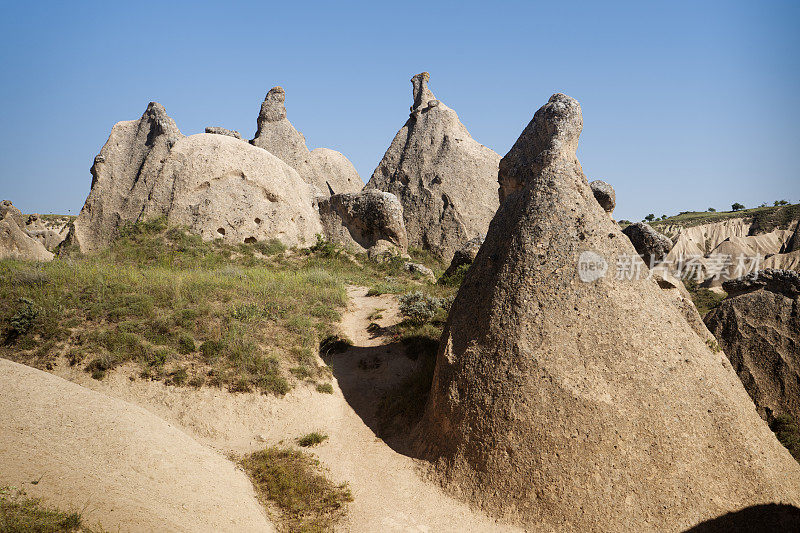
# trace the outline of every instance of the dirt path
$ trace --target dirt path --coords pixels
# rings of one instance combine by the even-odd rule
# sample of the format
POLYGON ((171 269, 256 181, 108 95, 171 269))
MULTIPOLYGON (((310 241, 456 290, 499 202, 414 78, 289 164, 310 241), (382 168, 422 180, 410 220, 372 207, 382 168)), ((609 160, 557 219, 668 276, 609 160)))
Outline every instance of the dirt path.
POLYGON ((341 329, 355 344, 349 350, 327 359, 334 372, 334 394, 320 394, 313 386, 300 385, 283 398, 255 394, 230 394, 222 390, 206 387, 199 390, 166 386, 162 383, 140 380, 130 382, 126 372, 115 372, 102 381, 93 380, 83 371, 60 365, 55 372, 89 387, 140 405, 161 417, 182 427, 200 441, 225 453, 247 453, 271 444, 292 444, 295 439, 312 431, 321 431, 330 438, 313 450, 334 481, 349 483, 355 500, 349 505, 347 519, 337 529, 356 532, 426 532, 519 531, 498 523, 445 494, 438 485, 423 480, 418 462, 395 451, 374 434, 374 411, 383 391, 407 375, 414 365, 397 345, 385 345, 388 339, 371 336, 366 327, 373 321, 385 327, 398 321, 397 300, 391 295, 366 297, 366 287, 352 287, 347 290, 351 302, 342 319, 341 329), (371 316, 379 308, 382 319, 371 316))

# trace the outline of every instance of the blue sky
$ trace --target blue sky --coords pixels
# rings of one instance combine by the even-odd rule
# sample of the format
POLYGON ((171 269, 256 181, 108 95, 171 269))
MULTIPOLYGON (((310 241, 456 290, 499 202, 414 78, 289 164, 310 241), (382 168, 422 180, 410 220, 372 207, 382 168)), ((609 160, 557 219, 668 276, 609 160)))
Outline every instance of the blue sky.
POLYGON ((752 206, 782 198, 800 202, 800 31, 800 2, 392 2, 126 2, 27 3, 2 1, 0 11, 2 81, 0 88, 0 195, 27 212, 78 213, 90 187, 89 167, 115 122, 139 118, 150 100, 161 102, 185 134, 202 132, 206 125, 221 125, 252 137, 260 104, 269 88, 280 84, 286 89, 288 116, 313 148, 323 146, 344 152, 366 181, 406 117, 411 100, 410 76, 425 69, 431 73, 431 87, 438 98, 457 111, 474 138, 504 156, 535 111, 556 91, 578 98, 583 107, 584 127, 579 155, 588 179, 605 179, 617 188, 617 218, 637 220, 649 213, 673 214, 683 210, 727 209, 733 201, 752 206))

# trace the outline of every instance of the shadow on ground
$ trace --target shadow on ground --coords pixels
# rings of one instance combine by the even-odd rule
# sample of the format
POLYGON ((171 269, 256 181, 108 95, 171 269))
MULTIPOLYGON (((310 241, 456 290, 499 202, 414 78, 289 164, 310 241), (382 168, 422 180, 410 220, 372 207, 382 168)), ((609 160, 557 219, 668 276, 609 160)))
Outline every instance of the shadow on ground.
POLYGON ((684 533, 781 533, 800 532, 800 508, 791 505, 777 504, 765 504, 745 508, 738 511, 729 513, 702 523, 689 529, 684 533))

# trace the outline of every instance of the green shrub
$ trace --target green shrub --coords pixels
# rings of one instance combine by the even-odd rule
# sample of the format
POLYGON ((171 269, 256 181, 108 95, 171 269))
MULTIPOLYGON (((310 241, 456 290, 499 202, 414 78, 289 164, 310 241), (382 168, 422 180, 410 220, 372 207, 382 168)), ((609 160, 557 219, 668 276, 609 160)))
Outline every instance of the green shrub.
POLYGON ((333 394, 334 392, 333 385, 330 383, 324 383, 322 384, 318 384, 316 388, 317 391, 324 394, 333 394))
POLYGON ((778 439, 789 451, 796 460, 800 463, 800 422, 796 419, 786 415, 777 417, 770 426, 778 439))
POLYGON ((441 285, 452 287, 459 287, 463 282, 465 276, 471 265, 472 264, 463 264, 458 267, 454 272, 449 275, 444 275, 436 282, 441 285))
POLYGON ((194 352, 196 347, 194 339, 189 335, 185 333, 181 333, 178 338, 178 352, 185 355, 194 352))
POLYGON ((328 436, 318 432, 312 432, 302 437, 297 440, 299 446, 304 447, 311 447, 321 443, 328 439, 328 436))
POLYGON ((6 342, 13 342, 18 338, 28 333, 33 327, 35 321, 40 314, 40 309, 34 305, 33 301, 24 297, 18 298, 18 305, 15 314, 10 318, 8 327, 5 334, 6 342))
POLYGON ((431 296, 420 291, 415 292, 407 293, 399 297, 400 306, 399 307, 401 313, 413 323, 418 324, 422 324, 436 316, 437 310, 450 306, 446 299, 431 296))

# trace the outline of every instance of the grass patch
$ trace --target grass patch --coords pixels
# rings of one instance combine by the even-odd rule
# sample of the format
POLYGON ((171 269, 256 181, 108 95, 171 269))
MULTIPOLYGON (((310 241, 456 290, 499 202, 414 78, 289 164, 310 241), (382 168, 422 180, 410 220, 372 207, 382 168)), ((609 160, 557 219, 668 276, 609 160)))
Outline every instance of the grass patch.
POLYGON ((253 453, 242 459, 240 463, 251 479, 260 497, 267 502, 274 504, 278 512, 278 520, 284 531, 299 532, 317 532, 330 531, 335 523, 345 514, 345 505, 353 499, 347 484, 337 485, 328 480, 320 471, 319 462, 309 454, 287 448, 270 447, 264 450, 253 453))
POLYGON ((780 442, 785 446, 796 460, 800 463, 800 424, 797 419, 787 416, 779 416, 769 425, 780 442))
POLYGON ((298 445, 302 447, 311 447, 321 443, 328 439, 327 435, 317 432, 312 432, 302 437, 297 440, 298 445))
POLYGON ((719 293, 703 287, 699 287, 695 278, 685 278, 683 281, 686 288, 689 292, 693 302, 701 317, 705 317, 710 311, 717 308, 727 296, 726 293, 719 293))
POLYGON ((74 512, 66 512, 42 505, 39 499, 29 498, 23 491, 8 487, 1 487, 0 492, 0 530, 4 533, 17 533, 28 532, 47 533, 81 531, 88 531, 83 524, 80 513, 74 512))
POLYGON ((330 383, 325 383, 321 384, 318 384, 316 388, 317 391, 321 393, 328 394, 333 394, 334 392, 333 385, 330 383))

